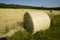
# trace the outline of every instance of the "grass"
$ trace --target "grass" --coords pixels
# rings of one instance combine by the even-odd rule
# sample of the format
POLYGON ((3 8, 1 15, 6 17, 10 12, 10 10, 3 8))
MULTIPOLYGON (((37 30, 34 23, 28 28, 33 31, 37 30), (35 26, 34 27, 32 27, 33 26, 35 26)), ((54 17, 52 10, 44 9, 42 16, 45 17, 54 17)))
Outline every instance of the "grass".
MULTIPOLYGON (((52 22, 51 22, 51 25, 50 28, 47 30, 46 31, 41 31, 36 33, 36 34, 32 35, 26 32, 26 31, 24 31, 22 32, 22 31, 19 31, 15 34, 8 38, 8 40, 60 40, 60 15, 55 15, 52 22)), ((23 15, 23 14, 25 11, 28 11, 28 12, 35 12, 35 11, 40 12, 41 10, 38 11, 38 10, 31 10, 30 9, 28 10, 28 9, 22 10, 22 9, 10 9, 8 10, 8 9, 0 9, 0 15, 7 15, 8 18, 12 19, 14 21, 13 19, 19 19, 18 21, 20 21, 20 19, 22 18, 20 14, 21 13, 23 15), (11 15, 11 17, 10 16, 11 15), (13 15, 15 15, 13 16, 13 15), (7 11, 8 11, 8 12, 7 11), (17 13, 18 13, 18 14, 17 13), (21 18, 20 17, 21 17, 21 18)), ((53 11, 55 14, 60 14, 60 11, 53 11)), ((3 21, 2 19, 0 19, 1 21, 3 21)), ((0 16, 1 17, 3 18, 3 16, 0 16)), ((6 16, 4 16, 6 18, 6 16)), ((16 22, 17 20, 15 20, 16 22)), ((42 10, 45 11, 45 10, 42 10)))
POLYGON ((60 15, 55 15, 53 21, 52 20, 51 25, 49 29, 45 31, 41 31, 36 33, 37 34, 31 35, 27 32, 25 31, 21 32, 23 31, 20 31, 18 32, 11 37, 7 39, 10 40, 60 40, 60 15))

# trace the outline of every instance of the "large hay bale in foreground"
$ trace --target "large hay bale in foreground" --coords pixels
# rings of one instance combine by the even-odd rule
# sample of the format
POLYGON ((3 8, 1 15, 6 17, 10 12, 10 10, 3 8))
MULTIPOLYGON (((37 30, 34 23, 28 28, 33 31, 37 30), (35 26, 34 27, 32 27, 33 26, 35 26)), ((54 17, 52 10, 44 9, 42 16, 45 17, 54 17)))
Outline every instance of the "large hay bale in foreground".
POLYGON ((33 31, 33 22, 31 16, 29 15, 30 14, 26 12, 24 16, 24 27, 28 32, 32 33, 33 31))
POLYGON ((26 30, 27 31, 30 33, 34 33, 33 34, 37 32, 42 30, 43 31, 49 28, 50 24, 50 20, 51 22, 50 18, 47 13, 43 12, 29 12, 31 13, 26 12, 24 16, 24 27, 26 30))

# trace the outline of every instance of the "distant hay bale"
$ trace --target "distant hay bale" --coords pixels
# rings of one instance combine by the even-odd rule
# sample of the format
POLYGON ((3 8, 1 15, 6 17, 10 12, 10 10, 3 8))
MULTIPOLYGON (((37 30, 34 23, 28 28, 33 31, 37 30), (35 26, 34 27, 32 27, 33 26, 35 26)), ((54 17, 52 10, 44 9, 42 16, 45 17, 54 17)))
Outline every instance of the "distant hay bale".
POLYGON ((30 33, 34 34, 35 33, 39 31, 43 30, 43 31, 49 28, 50 24, 50 20, 51 22, 50 18, 47 13, 43 12, 28 12, 30 13, 26 12, 24 16, 24 26, 23 26, 26 30, 27 31, 30 33))

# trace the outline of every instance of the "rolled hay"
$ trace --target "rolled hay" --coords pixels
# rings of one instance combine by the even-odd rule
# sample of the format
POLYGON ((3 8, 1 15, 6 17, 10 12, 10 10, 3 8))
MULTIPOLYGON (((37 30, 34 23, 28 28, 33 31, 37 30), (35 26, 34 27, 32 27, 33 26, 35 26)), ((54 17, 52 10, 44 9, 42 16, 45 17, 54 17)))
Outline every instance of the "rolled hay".
POLYGON ((24 26, 23 26, 26 31, 28 31, 28 32, 33 34, 37 32, 42 30, 43 31, 49 28, 51 20, 50 19, 50 18, 47 13, 43 12, 28 12, 30 13, 26 12, 24 15, 24 26))
POLYGON ((24 27, 28 32, 32 33, 33 31, 33 22, 31 17, 29 13, 26 12, 24 16, 24 27))

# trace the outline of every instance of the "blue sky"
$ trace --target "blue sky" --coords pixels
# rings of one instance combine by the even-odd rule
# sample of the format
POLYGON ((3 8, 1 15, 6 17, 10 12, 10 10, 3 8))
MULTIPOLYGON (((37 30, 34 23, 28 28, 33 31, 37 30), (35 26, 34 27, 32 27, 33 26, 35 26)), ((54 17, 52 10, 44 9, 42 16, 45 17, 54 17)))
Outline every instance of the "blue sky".
POLYGON ((60 0, 0 0, 0 3, 4 3, 11 4, 19 4, 24 5, 35 6, 39 6, 52 7, 60 7, 60 0))

